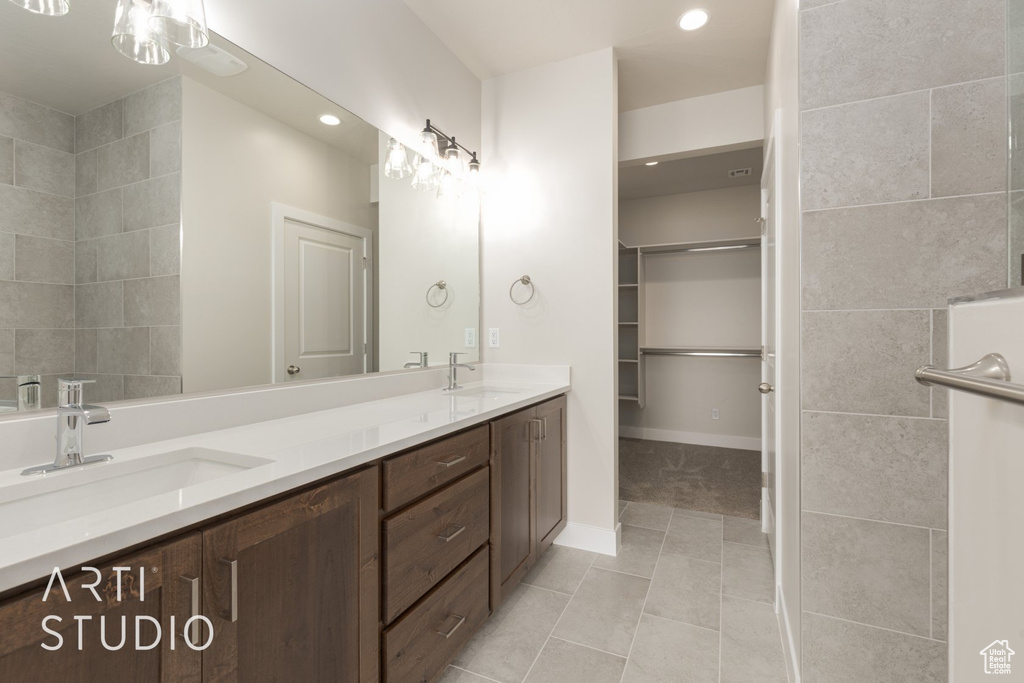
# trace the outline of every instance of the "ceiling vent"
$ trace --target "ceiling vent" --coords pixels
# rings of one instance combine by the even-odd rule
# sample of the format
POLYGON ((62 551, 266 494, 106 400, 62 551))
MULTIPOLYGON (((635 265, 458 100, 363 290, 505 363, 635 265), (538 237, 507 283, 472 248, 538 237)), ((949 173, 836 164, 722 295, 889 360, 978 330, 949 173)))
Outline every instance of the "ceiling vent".
POLYGON ((742 169, 736 169, 728 171, 728 178, 735 178, 751 176, 752 172, 752 168, 744 168, 742 169))
POLYGON ((195 48, 179 47, 177 53, 184 59, 212 74, 221 77, 228 77, 237 75, 243 72, 248 68, 247 64, 227 51, 212 44, 202 48, 195 48))

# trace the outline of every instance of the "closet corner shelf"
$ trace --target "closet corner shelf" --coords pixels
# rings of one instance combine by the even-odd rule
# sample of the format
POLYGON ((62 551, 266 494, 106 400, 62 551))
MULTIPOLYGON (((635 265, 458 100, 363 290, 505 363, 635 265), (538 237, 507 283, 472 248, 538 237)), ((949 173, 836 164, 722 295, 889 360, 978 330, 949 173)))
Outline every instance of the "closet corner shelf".
POLYGON ((693 252, 712 252, 753 248, 761 248, 761 237, 755 237, 667 244, 641 245, 637 247, 641 254, 693 252))
POLYGON ((624 401, 628 401, 639 402, 639 397, 630 395, 620 395, 617 399, 624 401))
POLYGON ((761 348, 733 348, 711 347, 640 347, 641 355, 683 356, 698 357, 748 358, 761 358, 761 348))

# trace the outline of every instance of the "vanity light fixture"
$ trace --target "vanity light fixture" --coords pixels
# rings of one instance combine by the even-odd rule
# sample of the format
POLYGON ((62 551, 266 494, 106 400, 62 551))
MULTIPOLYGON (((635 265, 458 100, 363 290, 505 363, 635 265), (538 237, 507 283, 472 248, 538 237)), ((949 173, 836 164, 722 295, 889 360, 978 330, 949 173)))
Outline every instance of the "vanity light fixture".
POLYGON ((387 152, 385 160, 384 173, 386 177, 396 179, 401 179, 406 177, 413 172, 412 166, 409 162, 407 150, 404 145, 392 137, 388 143, 387 152))
POLYGON ((123 55, 140 64, 156 66, 166 64, 170 59, 170 54, 161 38, 152 30, 149 21, 154 3, 149 0, 118 0, 115 16, 115 23, 112 38, 112 45, 123 55))
POLYGON ((149 22, 151 28, 167 41, 176 45, 191 48, 202 48, 210 43, 203 0, 152 0, 152 9, 149 22))
POLYGON ((338 126, 341 122, 340 118, 332 114, 324 114, 319 117, 319 121, 325 125, 332 126, 338 126))
POLYGON ((9 0, 14 4, 27 10, 34 13, 47 16, 62 16, 66 14, 70 11, 69 3, 65 0, 9 0))
POLYGON ((693 31, 701 28, 707 24, 709 20, 709 13, 703 9, 693 9, 686 12, 679 18, 678 22, 679 28, 685 31, 693 31))
MULTIPOLYGON (((453 136, 448 136, 431 124, 428 118, 425 128, 420 132, 419 149, 414 158, 412 184, 414 188, 424 190, 438 189, 438 196, 460 196, 464 191, 466 168, 463 159, 463 152, 471 157, 468 165, 469 179, 475 183, 478 179, 481 165, 475 152, 458 143, 453 136)), ((404 176, 387 175, 394 178, 404 176)))

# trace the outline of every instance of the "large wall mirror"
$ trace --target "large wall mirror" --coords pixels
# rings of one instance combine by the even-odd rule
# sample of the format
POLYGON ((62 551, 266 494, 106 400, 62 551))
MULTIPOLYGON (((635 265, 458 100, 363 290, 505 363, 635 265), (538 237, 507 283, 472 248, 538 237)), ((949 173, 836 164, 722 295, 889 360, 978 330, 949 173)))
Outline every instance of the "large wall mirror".
POLYGON ((381 174, 389 136, 214 33, 208 48, 172 50, 169 64, 151 67, 131 62, 110 46, 116 0, 73 3, 69 15, 47 18, 0 1, 0 312, 0 412, 55 406, 57 378, 72 375, 94 380, 86 397, 96 402, 138 399, 401 369, 419 358, 411 352, 427 352, 431 366, 445 363, 452 350, 476 359, 479 318, 479 204, 474 191, 443 197, 381 174))

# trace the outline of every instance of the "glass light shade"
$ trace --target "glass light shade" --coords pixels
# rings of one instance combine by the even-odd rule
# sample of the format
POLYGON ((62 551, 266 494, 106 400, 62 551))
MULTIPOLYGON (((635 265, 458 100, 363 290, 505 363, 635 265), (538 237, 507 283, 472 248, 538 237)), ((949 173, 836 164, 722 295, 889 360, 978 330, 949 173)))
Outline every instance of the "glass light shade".
POLYGON ((412 186, 414 189, 427 191, 436 189, 438 185, 438 178, 434 165, 431 160, 418 154, 415 165, 414 163, 415 171, 412 181, 412 186))
POLYGON ((177 45, 190 48, 202 48, 209 44, 209 38, 203 0, 152 0, 153 9, 149 20, 151 27, 166 40, 177 45))
POLYGON ((428 154, 433 154, 434 158, 439 157, 439 151, 437 135, 428 129, 426 129, 420 133, 420 141, 424 152, 428 154))
POLYGON ((170 59, 170 54, 159 37, 151 30, 149 21, 153 4, 148 0, 118 0, 115 16, 115 24, 112 37, 112 44, 121 54, 141 64, 148 65, 165 65, 170 59))
POLYGON ((408 159, 408 155, 405 146, 393 138, 389 140, 384 168, 384 173, 387 178, 402 179, 413 173, 413 169, 408 159))
POLYGON ((34 13, 49 16, 62 16, 68 13, 70 9, 69 4, 66 0, 11 0, 12 3, 34 13))

